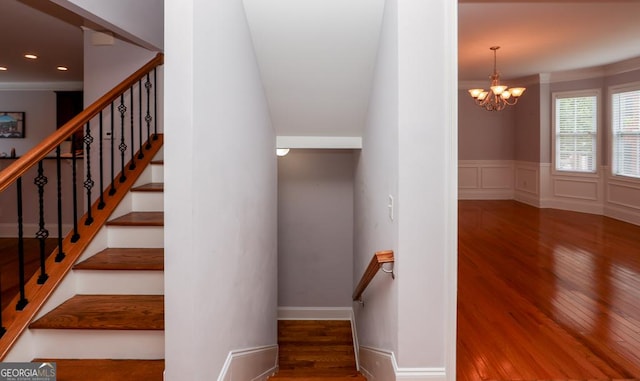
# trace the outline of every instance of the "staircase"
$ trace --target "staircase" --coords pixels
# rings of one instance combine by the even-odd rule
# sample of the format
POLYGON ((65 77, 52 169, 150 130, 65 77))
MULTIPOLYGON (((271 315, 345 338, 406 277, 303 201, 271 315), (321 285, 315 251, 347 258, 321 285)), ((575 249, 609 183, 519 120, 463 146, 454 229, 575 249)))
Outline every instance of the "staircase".
POLYGON ((30 343, 16 346, 18 353, 26 345, 35 356, 34 361, 56 362, 58 381, 162 380, 164 367, 164 300, 163 271, 164 267, 163 196, 163 165, 161 150, 146 169, 76 264, 23 335, 30 343))
POLYGON ((367 381, 357 370, 350 322, 345 320, 340 321, 320 320, 279 320, 278 325, 279 365, 279 372, 268 380, 286 381, 290 380, 327 381, 367 381))

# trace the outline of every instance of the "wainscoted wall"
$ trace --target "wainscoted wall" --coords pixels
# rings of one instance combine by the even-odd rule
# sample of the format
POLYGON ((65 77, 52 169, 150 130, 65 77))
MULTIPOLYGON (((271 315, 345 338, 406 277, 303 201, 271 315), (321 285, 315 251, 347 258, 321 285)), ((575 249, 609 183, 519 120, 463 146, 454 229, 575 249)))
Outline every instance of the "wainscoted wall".
POLYGON ((569 174, 553 171, 550 163, 538 163, 506 160, 502 161, 490 160, 460 160, 459 165, 459 199, 493 200, 498 199, 512 199, 541 208, 554 208, 603 215, 638 225, 640 225, 640 180, 626 179, 611 175, 608 166, 601 166, 597 174, 569 174))
POLYGON ((514 162, 510 160, 459 160, 458 175, 459 199, 514 199, 514 162))
POLYGON ((605 187, 605 193, 604 214, 613 218, 640 225, 640 180, 633 181, 628 179, 623 179, 611 175, 608 170, 607 181, 605 187))

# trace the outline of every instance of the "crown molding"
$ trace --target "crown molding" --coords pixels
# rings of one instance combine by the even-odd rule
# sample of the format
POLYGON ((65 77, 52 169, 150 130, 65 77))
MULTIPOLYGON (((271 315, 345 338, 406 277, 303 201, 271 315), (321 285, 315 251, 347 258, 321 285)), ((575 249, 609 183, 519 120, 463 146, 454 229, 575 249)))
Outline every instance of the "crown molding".
POLYGON ((624 73, 637 70, 640 70, 640 57, 636 57, 626 60, 622 61, 605 66, 605 75, 610 76, 624 73))
POLYGON ((0 82, 0 91, 79 91, 83 90, 83 82, 77 82, 72 82, 0 82))
MULTIPOLYGON (((640 70, 640 56, 626 60, 606 65, 599 66, 580 69, 570 70, 539 74, 521 78, 507 80, 503 81, 513 85, 523 85, 544 84, 564 82, 606 77, 633 71, 640 70)), ((458 89, 483 88, 488 86, 489 80, 476 80, 468 81, 458 81, 458 89)))

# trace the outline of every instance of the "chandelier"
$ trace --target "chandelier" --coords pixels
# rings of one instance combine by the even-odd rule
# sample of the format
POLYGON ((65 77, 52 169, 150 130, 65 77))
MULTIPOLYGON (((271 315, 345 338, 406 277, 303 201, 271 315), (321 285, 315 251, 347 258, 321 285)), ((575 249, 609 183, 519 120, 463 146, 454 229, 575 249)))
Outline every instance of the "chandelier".
POLYGON ((478 88, 468 90, 477 105, 482 107, 489 111, 499 111, 504 109, 507 105, 511 106, 516 104, 519 98, 526 89, 522 87, 509 88, 506 86, 500 84, 500 75, 496 67, 496 51, 501 47, 497 46, 490 47, 494 54, 494 65, 493 74, 488 77, 491 79, 490 91, 478 88))

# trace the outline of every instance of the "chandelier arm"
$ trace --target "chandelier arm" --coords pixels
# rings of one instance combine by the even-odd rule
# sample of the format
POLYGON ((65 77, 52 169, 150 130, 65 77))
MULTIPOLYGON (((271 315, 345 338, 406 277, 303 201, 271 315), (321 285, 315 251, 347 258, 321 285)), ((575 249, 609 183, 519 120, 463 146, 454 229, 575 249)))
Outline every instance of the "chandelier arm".
POLYGON ((514 102, 509 102, 509 100, 504 100, 503 98, 504 103, 507 105, 511 106, 515 105, 518 101, 518 98, 512 97, 514 98, 509 98, 514 100, 512 101, 514 102))

